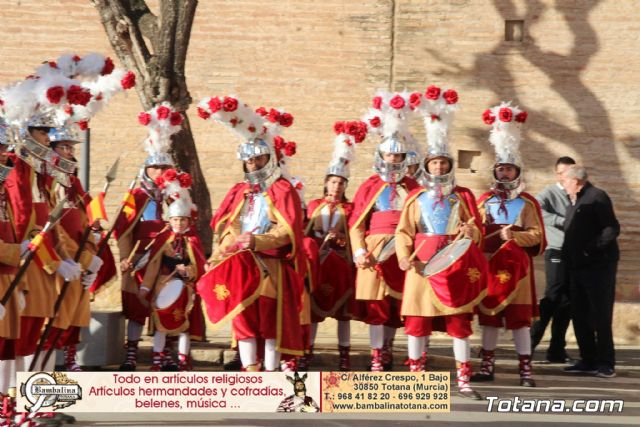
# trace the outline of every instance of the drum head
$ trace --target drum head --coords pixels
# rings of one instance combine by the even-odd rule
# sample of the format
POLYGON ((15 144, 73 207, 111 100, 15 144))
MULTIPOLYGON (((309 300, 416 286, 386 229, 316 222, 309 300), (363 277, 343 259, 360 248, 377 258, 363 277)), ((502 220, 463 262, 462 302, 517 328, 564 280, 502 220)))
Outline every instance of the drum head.
POLYGON ((384 245, 380 253, 377 258, 377 263, 381 263, 385 261, 390 258, 394 253, 395 255, 395 236, 394 236, 384 245))
POLYGON ((446 246, 433 256, 425 266, 422 274, 425 276, 430 276, 444 270, 456 262, 461 257, 465 254, 473 240, 467 238, 463 238, 449 244, 446 246))
POLYGON ((160 290, 156 299, 156 307, 159 309, 164 309, 170 306, 177 300, 181 293, 184 286, 183 281, 178 279, 172 279, 160 290))

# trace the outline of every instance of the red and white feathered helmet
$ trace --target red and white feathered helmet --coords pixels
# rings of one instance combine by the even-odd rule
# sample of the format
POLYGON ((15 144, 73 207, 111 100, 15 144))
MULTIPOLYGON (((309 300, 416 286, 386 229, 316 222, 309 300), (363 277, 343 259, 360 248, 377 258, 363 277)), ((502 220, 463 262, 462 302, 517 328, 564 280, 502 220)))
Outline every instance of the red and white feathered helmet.
POLYGON ((348 181, 350 177, 350 164, 354 161, 355 155, 355 149, 356 145, 362 143, 365 139, 368 132, 368 127, 364 121, 339 121, 334 124, 334 131, 336 135, 334 142, 334 149, 333 156, 325 175, 328 176, 338 176, 343 178, 348 181))
POLYGON ((485 110, 482 116, 484 123, 492 126, 490 134, 489 141, 494 147, 496 154, 496 159, 494 165, 494 180, 495 178, 495 168, 500 165, 510 164, 515 166, 518 170, 518 177, 514 180, 510 182, 502 182, 495 180, 494 187, 498 189, 507 190, 516 194, 520 192, 524 189, 524 182, 522 178, 523 163, 520 153, 520 144, 522 137, 522 127, 527 119, 528 113, 518 107, 511 106, 511 102, 501 102, 501 104, 485 110))
POLYGON ((256 109, 241 101, 236 96, 230 95, 222 97, 209 97, 202 99, 198 105, 198 115, 205 120, 211 118, 227 127, 231 131, 242 140, 237 150, 237 158, 243 162, 255 157, 263 155, 269 155, 269 161, 266 166, 256 172, 245 172, 245 180, 252 184, 269 184, 282 175, 287 179, 291 178, 287 171, 287 158, 296 154, 296 143, 292 141, 286 141, 280 135, 284 128, 291 126, 293 122, 293 116, 287 112, 273 108, 267 109, 263 107, 256 109))
POLYGON ((147 128, 148 134, 143 143, 146 150, 149 154, 144 163, 144 167, 153 166, 166 166, 170 167, 174 166, 174 162, 169 152, 171 145, 171 140, 172 136, 180 131, 183 120, 182 114, 174 109, 174 107, 168 102, 164 102, 149 110, 138 115, 138 122, 147 128))
POLYGON ((184 172, 180 172, 172 168, 164 171, 161 176, 155 180, 155 184, 161 189, 165 199, 170 201, 168 212, 168 218, 177 217, 186 217, 193 218, 198 209, 193 202, 190 193, 192 182, 190 174, 184 172))

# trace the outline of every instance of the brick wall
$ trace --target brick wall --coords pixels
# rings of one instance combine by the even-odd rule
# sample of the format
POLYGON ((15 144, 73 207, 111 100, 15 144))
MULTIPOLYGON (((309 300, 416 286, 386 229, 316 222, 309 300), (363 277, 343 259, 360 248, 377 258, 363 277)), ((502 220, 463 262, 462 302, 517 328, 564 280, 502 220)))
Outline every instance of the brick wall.
MULTIPOLYGON (((569 154, 588 166, 593 182, 610 193, 623 229, 618 300, 640 301, 639 281, 640 215, 638 211, 640 138, 638 90, 640 56, 635 38, 640 26, 634 2, 596 2, 429 0, 294 1, 264 2, 253 0, 220 1, 211 0, 199 2, 187 64, 188 83, 194 99, 233 92, 252 105, 283 107, 295 115, 295 122, 285 135, 300 145, 293 171, 306 177, 308 198, 318 196, 333 141, 332 125, 335 120, 359 118, 376 88, 420 90, 433 83, 458 89, 461 108, 453 128, 453 149, 482 151, 471 166, 478 171, 456 170, 460 182, 478 193, 487 188, 493 155, 487 142, 488 130, 479 118, 483 110, 501 100, 511 99, 530 112, 523 147, 528 190, 534 194, 553 180, 552 165, 556 157, 569 154), (525 35, 524 42, 504 42, 504 20, 524 19, 525 35)), ((1 0, 0 82, 7 83, 30 72, 38 62, 71 51, 112 53, 96 13, 89 1, 1 0)), ((145 157, 140 145, 145 133, 135 122, 140 106, 134 93, 114 101, 108 110, 92 122, 91 187, 94 191, 102 185, 102 176, 117 154, 123 154, 123 164, 118 181, 108 198, 111 213, 128 183, 145 157)), ((221 126, 201 120, 189 112, 202 164, 215 206, 241 173, 234 152, 237 141, 221 126)), ((369 175, 374 141, 367 141, 359 150, 349 194, 369 175)), ((416 122, 415 135, 423 140, 423 131, 416 122)))

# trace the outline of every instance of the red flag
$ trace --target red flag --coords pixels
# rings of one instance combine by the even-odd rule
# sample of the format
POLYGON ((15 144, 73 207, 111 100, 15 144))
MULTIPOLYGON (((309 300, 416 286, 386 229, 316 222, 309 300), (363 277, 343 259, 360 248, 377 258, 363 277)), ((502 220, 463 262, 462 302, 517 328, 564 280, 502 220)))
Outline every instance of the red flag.
POLYGON ((93 198, 86 208, 86 212, 88 217, 89 224, 93 224, 96 220, 107 220, 107 216, 106 211, 104 206, 104 202, 105 192, 100 192, 97 197, 93 198))
POLYGON ((51 274, 55 271, 54 263, 61 261, 55 249, 49 233, 40 232, 33 238, 28 247, 32 252, 36 251, 34 260, 39 267, 51 274))

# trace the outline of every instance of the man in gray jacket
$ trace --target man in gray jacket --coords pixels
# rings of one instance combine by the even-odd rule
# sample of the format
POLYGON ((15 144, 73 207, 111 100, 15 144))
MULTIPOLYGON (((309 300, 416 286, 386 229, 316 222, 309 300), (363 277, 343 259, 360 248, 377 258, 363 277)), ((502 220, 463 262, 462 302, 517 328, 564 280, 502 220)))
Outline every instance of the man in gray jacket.
POLYGON ((566 210, 570 203, 567 194, 560 183, 562 175, 569 166, 576 163, 571 157, 561 157, 556 161, 555 170, 557 182, 546 187, 536 198, 541 206, 547 241, 547 246, 545 253, 546 288, 544 297, 540 302, 540 319, 533 324, 531 328, 532 350, 539 344, 549 323, 553 319, 551 327, 551 339, 549 347, 546 353, 546 361, 554 363, 564 363, 570 361, 565 349, 566 344, 565 337, 571 318, 571 311, 568 282, 564 271, 565 267, 562 257, 562 249, 564 237, 563 229, 566 210))

